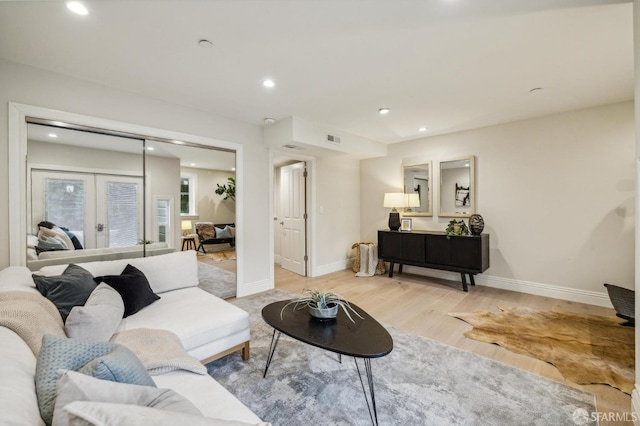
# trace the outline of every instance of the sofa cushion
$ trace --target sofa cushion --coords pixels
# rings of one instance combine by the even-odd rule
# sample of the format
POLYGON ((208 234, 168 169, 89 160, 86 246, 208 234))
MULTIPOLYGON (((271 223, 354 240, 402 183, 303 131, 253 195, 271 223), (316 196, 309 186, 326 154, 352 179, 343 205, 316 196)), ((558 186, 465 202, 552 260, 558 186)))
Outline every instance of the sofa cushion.
POLYGON ((83 340, 108 341, 113 335, 117 329, 124 315, 124 303, 122 298, 118 292, 107 284, 101 283, 96 287, 87 300, 84 306, 77 306, 72 309, 65 324, 65 331, 68 337, 83 340))
POLYGON ((91 293, 97 285, 93 280, 93 275, 82 267, 72 264, 70 264, 61 275, 47 277, 34 274, 32 276, 37 288, 43 296, 52 301, 58 309, 64 322, 73 307, 84 305, 91 293))
POLYGON ((174 332, 181 340, 185 350, 189 351, 192 349, 249 328, 249 316, 247 312, 197 287, 162 293, 162 299, 136 314, 122 320, 118 331, 130 330, 136 328, 145 328, 152 324, 154 328, 168 330, 174 332), (211 315, 214 311, 216 315, 211 315))
POLYGON ((120 275, 110 275, 95 277, 95 283, 104 282, 115 289, 120 295, 124 303, 124 316, 125 318, 136 313, 161 298, 153 292, 147 279, 144 273, 135 267, 129 264, 125 268, 120 275))
MULTIPOLYGON (((76 263, 96 276, 120 274, 127 264, 134 266, 144 273, 155 293, 160 293, 186 287, 195 287, 199 284, 198 280, 197 255, 194 251, 186 251, 182 252, 174 252, 162 255, 107 261, 76 263)), ((66 265, 54 265, 41 268, 38 274, 45 275, 59 275, 64 269, 66 265)))
POLYGON ((49 425, 52 420, 56 394, 57 371, 61 369, 72 370, 79 370, 95 359, 106 355, 115 352, 112 358, 104 358, 84 369, 88 374, 94 372, 100 373, 119 381, 149 386, 154 386, 154 383, 136 356, 128 349, 122 346, 104 342, 91 342, 45 335, 43 341, 41 349, 37 357, 35 379, 38 402, 42 419, 49 425), (106 369, 112 370, 105 374, 106 369))
POLYGON ((60 370, 58 374, 58 381, 56 391, 56 398, 53 421, 53 426, 60 426, 69 424, 68 412, 64 408, 73 401, 86 401, 138 405, 197 415, 202 413, 188 400, 171 389, 160 389, 153 386, 143 386, 102 380, 69 370, 60 370))
POLYGON ((270 426, 270 424, 262 422, 254 423, 247 423, 213 418, 197 415, 143 406, 100 402, 75 401, 65 407, 70 420, 67 424, 73 426, 111 426, 115 425, 142 426, 152 425, 157 426, 173 426, 177 425, 204 426, 270 426))
POLYGON ((36 366, 36 359, 28 345, 14 332, 4 327, 0 327, 0 380, 0 423, 4 425, 19 426, 36 426, 43 425, 38 406, 35 387, 34 377, 36 366))
POLYGON ((36 289, 34 281, 32 277, 33 272, 25 266, 10 266, 0 271, 0 291, 10 291, 17 290, 30 292, 40 294, 40 292, 36 289))

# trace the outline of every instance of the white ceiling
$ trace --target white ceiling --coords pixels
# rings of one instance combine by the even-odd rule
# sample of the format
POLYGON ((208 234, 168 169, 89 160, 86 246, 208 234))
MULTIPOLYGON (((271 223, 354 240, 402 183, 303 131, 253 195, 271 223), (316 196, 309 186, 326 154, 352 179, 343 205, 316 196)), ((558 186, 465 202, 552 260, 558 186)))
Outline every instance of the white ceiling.
POLYGON ((247 122, 261 125, 265 116, 280 119, 293 115, 378 141, 388 143, 633 99, 632 3, 612 0, 232 0, 86 1, 90 14, 84 17, 71 14, 61 1, 0 1, 0 57, 247 122), (266 90, 261 83, 267 76, 276 82, 276 88, 266 90), (210 39, 214 46, 206 50, 198 46, 199 39, 210 39), (378 114, 379 107, 391 107, 391 113, 383 117, 378 114), (420 126, 428 126, 428 132, 418 132, 420 126), (537 86, 544 90, 529 94, 537 86))

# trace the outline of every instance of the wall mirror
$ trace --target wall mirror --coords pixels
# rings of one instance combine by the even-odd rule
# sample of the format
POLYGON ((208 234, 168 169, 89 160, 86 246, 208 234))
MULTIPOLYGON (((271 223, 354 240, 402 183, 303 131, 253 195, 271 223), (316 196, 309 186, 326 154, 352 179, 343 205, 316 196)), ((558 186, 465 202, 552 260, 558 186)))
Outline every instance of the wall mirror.
POLYGON ((423 163, 413 164, 403 163, 402 168, 402 176, 404 189, 404 193, 408 195, 409 206, 405 208, 403 216, 432 216, 433 212, 432 207, 432 167, 431 162, 421 162, 423 163))
POLYGON ((439 216, 446 217, 467 217, 475 213, 476 203, 475 164, 475 156, 469 156, 440 162, 439 166, 440 172, 440 189, 439 216))
POLYGON ((205 264, 198 268, 208 277, 215 278, 233 286, 234 296, 236 280, 236 264, 235 249, 228 243, 208 243, 201 247, 194 231, 197 222, 208 222, 212 224, 235 224, 235 200, 216 194, 217 185, 229 184, 229 178, 235 178, 236 156, 234 151, 180 142, 89 130, 48 124, 36 121, 27 123, 27 200, 26 212, 27 238, 26 263, 33 271, 47 265, 146 256, 179 251, 185 247, 185 238, 192 238, 194 244, 186 248, 199 248, 198 260, 205 264), (60 240, 67 242, 68 237, 74 247, 60 247, 60 240))

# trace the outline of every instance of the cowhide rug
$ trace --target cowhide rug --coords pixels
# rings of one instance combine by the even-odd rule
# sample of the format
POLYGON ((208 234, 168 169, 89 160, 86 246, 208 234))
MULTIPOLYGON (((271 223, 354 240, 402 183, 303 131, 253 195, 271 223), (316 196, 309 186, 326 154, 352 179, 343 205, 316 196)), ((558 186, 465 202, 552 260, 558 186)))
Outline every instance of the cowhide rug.
POLYGON ((635 378, 634 328, 620 325, 624 322, 620 318, 551 311, 537 311, 526 308, 499 307, 503 312, 450 313, 449 315, 465 321, 473 326, 472 330, 466 332, 465 336, 479 341, 497 344, 514 352, 531 356, 554 365, 566 379, 579 384, 607 384, 629 394, 633 391, 635 378))

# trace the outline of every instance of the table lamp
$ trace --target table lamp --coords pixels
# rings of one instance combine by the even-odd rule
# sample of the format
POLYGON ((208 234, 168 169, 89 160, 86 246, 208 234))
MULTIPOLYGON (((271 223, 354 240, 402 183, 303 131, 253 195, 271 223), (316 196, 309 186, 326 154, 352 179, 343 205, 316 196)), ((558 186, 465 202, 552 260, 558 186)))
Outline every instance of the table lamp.
POLYGON ((183 236, 185 236, 189 235, 191 230, 192 230, 192 222, 189 220, 183 220, 181 223, 181 228, 183 232, 183 236))
POLYGON ((389 220, 388 224, 390 230, 397 231, 400 227, 400 219, 399 214, 396 208, 401 207, 406 207, 406 197, 404 193, 385 193, 384 200, 384 207, 391 208, 392 209, 389 215, 389 220))
POLYGON ((412 206, 413 207, 419 207, 420 205, 420 201, 419 194, 417 193, 407 193, 409 194, 405 194, 406 198, 406 207, 405 212, 413 212, 412 206))

